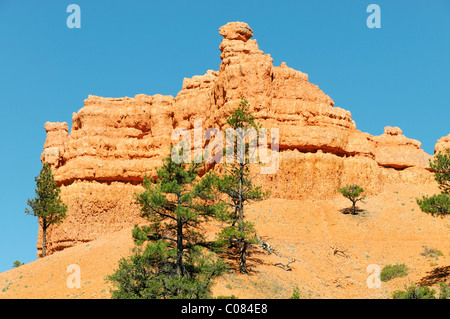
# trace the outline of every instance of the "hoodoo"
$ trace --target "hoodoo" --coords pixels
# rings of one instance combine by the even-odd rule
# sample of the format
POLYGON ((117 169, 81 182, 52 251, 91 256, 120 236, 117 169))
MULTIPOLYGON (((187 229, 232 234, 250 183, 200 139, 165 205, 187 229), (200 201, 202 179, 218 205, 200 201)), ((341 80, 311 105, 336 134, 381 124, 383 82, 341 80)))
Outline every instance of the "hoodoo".
MULTIPOLYGON (((45 123, 47 135, 41 160, 50 164, 61 189, 61 198, 68 207, 67 217, 63 223, 50 229, 48 240, 48 254, 133 225, 140 221, 138 205, 134 201, 133 194, 140 191, 144 175, 153 176, 163 157, 169 155, 172 131, 179 126, 192 131, 195 120, 202 120, 203 130, 212 127, 223 129, 226 117, 243 97, 247 99, 258 122, 266 129, 279 128, 279 167, 276 173, 257 176, 256 182, 264 185, 273 198, 296 199, 326 198, 336 195, 337 189, 344 184, 356 182, 370 192, 380 191, 385 184, 433 183, 433 174, 427 170, 428 161, 432 156, 422 151, 420 142, 405 137, 399 128, 386 127, 382 136, 374 136, 358 130, 349 110, 334 106, 333 100, 307 79, 309 75, 288 67, 286 63, 274 67, 272 57, 260 50, 249 25, 243 22, 231 22, 219 28, 219 33, 223 38, 220 43, 221 63, 217 71, 208 70, 204 75, 183 80, 182 90, 175 96, 140 94, 134 97, 112 98, 89 96, 80 110, 73 114, 70 132, 68 123, 45 123)), ((439 140, 436 151, 449 146, 450 135, 439 140)), ((40 232, 37 247, 40 256, 41 238, 40 232)))

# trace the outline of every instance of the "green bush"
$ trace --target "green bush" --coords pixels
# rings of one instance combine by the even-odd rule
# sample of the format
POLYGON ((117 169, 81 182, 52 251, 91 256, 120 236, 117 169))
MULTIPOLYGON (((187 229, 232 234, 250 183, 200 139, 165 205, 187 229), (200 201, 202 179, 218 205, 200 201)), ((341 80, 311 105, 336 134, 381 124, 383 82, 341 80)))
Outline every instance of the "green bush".
POLYGON ((386 265, 382 270, 380 274, 380 280, 384 282, 386 282, 394 278, 403 277, 407 275, 408 273, 408 269, 405 264, 396 264, 394 265, 386 265))
MULTIPOLYGON (((436 299, 436 291, 427 287, 417 286, 409 286, 405 291, 399 290, 395 291, 392 295, 392 299, 436 299)), ((450 299, 450 289, 449 285, 444 282, 440 282, 439 285, 440 290, 438 298, 441 299, 450 299)))
POLYGON ((442 193, 437 195, 433 195, 429 197, 424 195, 422 199, 416 199, 417 203, 423 212, 429 213, 433 216, 439 216, 441 217, 450 214, 450 195, 442 193))
POLYGON ((424 250, 425 251, 420 254, 423 256, 429 256, 429 257, 438 259, 439 256, 443 256, 443 252, 437 249, 431 248, 427 248, 429 247, 425 245, 424 247, 423 245, 424 250))
POLYGON ((298 287, 295 287, 293 291, 293 293, 291 297, 288 299, 300 299, 300 289, 299 291, 298 287))
POLYGON ((392 298, 395 299, 436 299, 435 294, 436 293, 434 289, 431 289, 427 287, 415 286, 410 286, 404 291, 398 290, 393 293, 392 298))
POLYGON ((450 299, 450 286, 444 282, 440 282, 440 288, 439 299, 450 299))

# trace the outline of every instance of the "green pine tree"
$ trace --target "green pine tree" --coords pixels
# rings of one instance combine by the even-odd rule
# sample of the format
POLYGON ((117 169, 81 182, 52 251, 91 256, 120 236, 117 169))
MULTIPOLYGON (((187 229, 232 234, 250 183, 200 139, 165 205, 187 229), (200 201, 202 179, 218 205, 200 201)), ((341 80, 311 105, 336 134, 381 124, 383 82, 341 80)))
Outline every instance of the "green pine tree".
POLYGON ((430 167, 435 173, 435 179, 438 183, 442 193, 445 194, 450 195, 450 149, 446 149, 445 151, 437 153, 432 162, 430 159, 430 167))
POLYGON ((35 188, 36 197, 32 199, 28 199, 27 203, 31 210, 26 208, 25 213, 38 217, 38 221, 42 229, 43 242, 42 243, 42 257, 46 257, 46 251, 47 231, 50 226, 54 224, 58 224, 66 217, 67 207, 60 199, 60 190, 55 181, 50 166, 46 163, 44 163, 39 175, 35 178, 36 184, 36 190, 35 188))
POLYGON ((201 230, 204 222, 216 216, 223 209, 223 205, 216 202, 212 189, 213 183, 213 178, 211 174, 207 174, 201 178, 198 175, 203 164, 199 163, 179 163, 170 156, 163 160, 162 168, 158 170, 156 182, 145 177, 143 185, 145 190, 136 196, 136 200, 141 206, 141 214, 148 219, 149 225, 135 226, 132 233, 136 245, 135 254, 129 259, 122 259, 116 272, 107 278, 119 288, 113 292, 113 298, 205 298, 210 297, 210 289, 214 278, 222 274, 226 268, 224 262, 212 253, 208 253, 208 248, 213 249, 214 245, 206 240, 201 230))
POLYGON ((437 153, 432 162, 430 159, 430 167, 435 173, 435 179, 438 183, 441 190, 441 193, 437 195, 427 196, 423 196, 422 199, 417 199, 417 202, 423 212, 430 214, 434 216, 438 216, 443 217, 450 214, 450 149, 448 149, 444 152, 437 153))
MULTIPOLYGON (((226 195, 227 198, 226 203, 229 208, 226 213, 221 216, 223 221, 227 222, 228 225, 220 232, 219 237, 223 243, 228 243, 232 249, 236 249, 239 257, 239 269, 241 273, 248 273, 247 264, 247 257, 250 245, 256 243, 254 225, 245 218, 245 205, 252 201, 260 201, 267 197, 268 193, 262 191, 261 186, 255 186, 252 181, 255 176, 250 176, 250 171, 249 167, 252 162, 251 157, 254 156, 250 147, 251 143, 255 143, 255 141, 249 141, 252 137, 250 133, 253 129, 256 133, 255 139, 259 133, 260 125, 256 122, 254 117, 249 110, 249 104, 246 99, 242 99, 240 104, 231 114, 227 119, 227 125, 236 132, 236 142, 224 149, 224 153, 233 154, 233 161, 222 164, 226 172, 222 177, 216 177, 216 186, 218 191, 226 195), (239 150, 239 145, 245 145, 243 149, 239 150)), ((227 141, 230 140, 230 136, 226 136, 227 141)))

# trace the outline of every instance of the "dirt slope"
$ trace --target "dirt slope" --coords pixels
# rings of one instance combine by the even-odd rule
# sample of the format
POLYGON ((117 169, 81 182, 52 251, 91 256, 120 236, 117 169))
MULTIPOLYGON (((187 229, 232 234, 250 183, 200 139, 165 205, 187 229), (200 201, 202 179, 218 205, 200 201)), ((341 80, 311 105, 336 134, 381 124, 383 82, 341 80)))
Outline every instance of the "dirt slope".
MULTIPOLYGON (((219 279, 213 290, 216 295, 234 295, 241 298, 289 298, 295 286, 299 287, 302 298, 389 298, 393 291, 414 283, 420 283, 437 287, 438 282, 446 280, 450 283, 450 218, 436 218, 422 213, 415 202, 415 197, 436 192, 436 189, 425 189, 417 187, 393 187, 370 197, 359 207, 365 210, 357 215, 344 214, 340 211, 350 205, 347 199, 339 197, 329 201, 301 201, 273 199, 251 205, 247 213, 249 218, 255 222, 259 236, 276 251, 270 255, 259 246, 254 249, 249 261, 251 272, 250 277, 233 272, 219 279), (409 269, 408 276, 381 283, 381 288, 369 288, 366 282, 369 275, 367 267, 374 264, 383 269, 386 264, 405 263, 409 269), (425 246, 441 250, 444 255, 437 259, 421 255, 425 246), (290 271, 284 270, 282 265, 293 259, 290 271)), ((87 243, 80 244, 44 258, 0 274, 0 298, 110 298, 110 286, 103 278, 113 272, 120 258, 128 255, 133 245, 129 228, 87 243), (66 272, 70 264, 79 264, 81 272, 81 288, 68 288, 67 281, 71 273, 66 272)))

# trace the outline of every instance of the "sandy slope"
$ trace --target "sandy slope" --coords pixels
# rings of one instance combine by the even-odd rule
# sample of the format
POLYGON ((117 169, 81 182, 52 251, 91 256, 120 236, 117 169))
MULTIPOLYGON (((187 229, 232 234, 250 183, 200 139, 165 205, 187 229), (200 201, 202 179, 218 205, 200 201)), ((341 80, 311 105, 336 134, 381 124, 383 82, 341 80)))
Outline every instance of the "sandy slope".
MULTIPOLYGON (((302 298, 389 298, 394 290, 418 282, 436 287, 438 282, 445 280, 450 283, 450 218, 436 218, 422 213, 414 200, 422 194, 431 194, 437 190, 411 187, 405 188, 393 186, 379 194, 367 198, 366 203, 359 206, 365 210, 358 215, 343 214, 340 210, 348 206, 348 200, 339 196, 331 201, 299 201, 272 199, 251 205, 247 212, 249 218, 255 222, 259 236, 275 249, 275 253, 269 254, 260 247, 254 249, 249 261, 251 272, 250 276, 232 272, 219 279, 213 290, 216 295, 234 295, 241 298, 289 298, 295 286, 299 288, 302 298), (381 268, 388 264, 405 263, 409 269, 408 276, 381 283, 381 288, 367 288, 368 265, 377 265, 381 268), (424 245, 441 250, 445 254, 437 259, 421 255, 424 245), (286 264, 289 258, 296 261, 290 264, 292 271, 287 271, 275 263, 286 264)), ((0 298, 110 298, 110 286, 103 278, 113 272, 120 258, 129 254, 133 245, 129 228, 116 233, 107 235, 89 243, 85 243, 0 274, 0 298), (81 288, 68 288, 67 280, 71 274, 66 271, 70 264, 79 264, 81 273, 81 288)))

